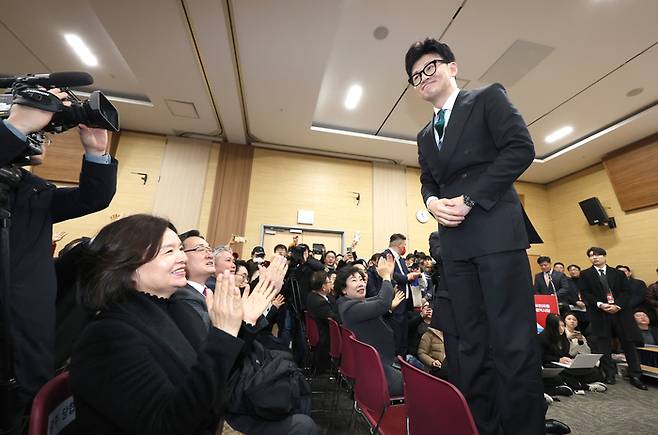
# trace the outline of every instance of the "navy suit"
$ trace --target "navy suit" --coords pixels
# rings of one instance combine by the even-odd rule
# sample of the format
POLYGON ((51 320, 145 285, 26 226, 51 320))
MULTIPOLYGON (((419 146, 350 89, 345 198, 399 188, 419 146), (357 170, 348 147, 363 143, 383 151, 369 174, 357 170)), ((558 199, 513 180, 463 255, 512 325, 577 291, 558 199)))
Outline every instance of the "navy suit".
POLYGON ((534 290, 536 294, 549 295, 555 293, 557 296, 560 304, 569 304, 574 305, 577 299, 574 298, 570 289, 569 283, 564 273, 553 270, 550 273, 551 279, 550 286, 546 284, 543 271, 535 275, 534 290))
POLYGON ((541 241, 524 212, 512 183, 533 163, 534 146, 522 117, 509 101, 502 85, 494 84, 477 90, 460 90, 446 126, 441 148, 437 147, 432 120, 417 134, 422 199, 427 203, 428 197, 451 198, 467 194, 477 204, 457 227, 439 227, 439 235, 447 288, 458 339, 458 355, 447 355, 449 360, 459 362, 458 374, 450 378, 463 392, 470 406, 481 434, 497 434, 502 425, 504 433, 535 434, 544 432, 544 404, 539 355, 537 351, 532 279, 526 252, 530 242, 541 241))

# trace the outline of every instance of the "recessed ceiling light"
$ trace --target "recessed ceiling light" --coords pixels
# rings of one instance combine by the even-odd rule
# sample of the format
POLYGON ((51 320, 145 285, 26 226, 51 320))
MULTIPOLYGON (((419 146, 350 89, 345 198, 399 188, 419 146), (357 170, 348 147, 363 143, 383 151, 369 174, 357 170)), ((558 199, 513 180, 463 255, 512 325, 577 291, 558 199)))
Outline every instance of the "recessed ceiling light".
POLYGON ((385 26, 379 26, 374 30, 373 34, 374 38, 378 40, 382 40, 386 38, 388 36, 389 32, 388 28, 385 26))
POLYGON ((72 34, 66 34, 65 39, 85 65, 90 66, 98 66, 98 61, 96 57, 82 39, 78 35, 72 34))
POLYGON ((573 132, 574 128, 570 126, 566 126, 557 130, 550 134, 545 137, 545 142, 548 143, 552 143, 557 141, 567 136, 573 132))
POLYGON ((628 97, 632 97, 641 94, 644 90, 644 88, 634 88, 626 93, 627 98, 628 97))
POLYGON ((345 98, 344 103, 345 107, 349 110, 355 109, 358 105, 360 101, 362 94, 363 90, 360 85, 355 84, 350 87, 345 98))

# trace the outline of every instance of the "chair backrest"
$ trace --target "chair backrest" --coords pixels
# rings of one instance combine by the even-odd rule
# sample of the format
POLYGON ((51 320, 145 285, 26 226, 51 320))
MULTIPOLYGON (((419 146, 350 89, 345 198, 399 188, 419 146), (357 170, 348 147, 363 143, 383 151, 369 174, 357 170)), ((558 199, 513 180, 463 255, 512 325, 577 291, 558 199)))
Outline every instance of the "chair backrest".
POLYGON ((305 318, 307 338, 310 346, 314 347, 318 345, 319 341, 319 332, 317 324, 313 318, 312 318, 307 310, 304 311, 305 318))
POLYGON ((341 357, 342 342, 340 326, 334 319, 328 318, 330 345, 329 353, 332 358, 336 359, 341 357))
POLYGON ((355 337, 353 332, 339 324, 341 332, 341 342, 342 346, 341 353, 342 351, 340 366, 340 370, 342 375, 347 378, 354 379, 356 378, 356 369, 354 353, 354 346, 349 337, 355 337))
POLYGON ((35 397, 33 401, 29 423, 29 435, 57 435, 75 419, 75 407, 69 383, 69 372, 63 372, 51 380, 42 387, 35 397))
POLYGON ((387 381, 384 372, 382 363, 379 354, 375 348, 358 340, 353 336, 349 338, 353 346, 354 354, 354 359, 356 363, 355 400, 361 407, 365 407, 378 417, 390 403, 390 398, 387 381))
POLYGON ((398 357, 402 372, 404 387, 405 402, 407 406, 409 435, 434 435, 438 433, 436 428, 441 428, 441 433, 456 435, 477 435, 478 431, 467 403, 463 395, 456 387, 417 368, 398 357))

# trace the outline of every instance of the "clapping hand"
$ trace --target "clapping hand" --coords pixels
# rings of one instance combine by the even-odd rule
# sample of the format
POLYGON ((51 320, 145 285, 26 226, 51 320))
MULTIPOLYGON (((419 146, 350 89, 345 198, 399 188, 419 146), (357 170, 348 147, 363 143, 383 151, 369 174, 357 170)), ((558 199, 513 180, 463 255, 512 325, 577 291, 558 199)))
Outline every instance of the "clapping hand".
POLYGON ((249 286, 245 287, 242 297, 242 305, 243 319, 247 324, 254 325, 276 295, 276 288, 275 283, 268 278, 262 278, 251 293, 249 286))
POLYGON ((395 269, 395 262, 393 257, 390 253, 385 256, 387 257, 381 256, 379 259, 377 265, 377 272, 380 277, 384 280, 391 280, 391 278, 395 269))
POLYGON ((282 294, 278 294, 272 301, 272 305, 273 305, 278 309, 285 303, 285 299, 283 295, 282 294))
POLYGON ((396 291, 396 292, 392 301, 390 311, 394 311, 400 304, 402 301, 406 299, 405 294, 404 292, 400 291, 396 291))
POLYGON ((286 257, 277 254, 272 257, 269 265, 267 268, 259 264, 259 276, 263 279, 268 279, 274 283, 276 289, 276 293, 280 292, 283 285, 285 276, 288 269, 288 263, 286 257))
POLYGON ((213 326, 237 337, 239 331, 243 320, 243 305, 239 290, 235 285, 235 278, 228 270, 217 276, 215 292, 207 292, 206 298, 210 319, 213 326))

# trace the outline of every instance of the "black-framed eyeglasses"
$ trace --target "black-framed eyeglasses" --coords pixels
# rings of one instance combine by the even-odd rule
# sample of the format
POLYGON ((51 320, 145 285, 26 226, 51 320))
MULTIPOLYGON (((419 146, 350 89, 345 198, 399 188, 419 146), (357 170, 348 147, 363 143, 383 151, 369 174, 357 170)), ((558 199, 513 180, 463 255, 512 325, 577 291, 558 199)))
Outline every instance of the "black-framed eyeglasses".
POLYGON ((203 252, 209 253, 213 252, 213 248, 210 246, 197 245, 199 246, 182 251, 186 253, 190 252, 205 253, 203 252))
POLYGON ((427 77, 433 76, 437 69, 437 65, 441 63, 448 64, 452 62, 441 59, 434 59, 425 65, 422 70, 412 75, 408 80, 408 81, 412 86, 416 87, 420 85, 422 81, 422 76, 423 74, 427 77))

